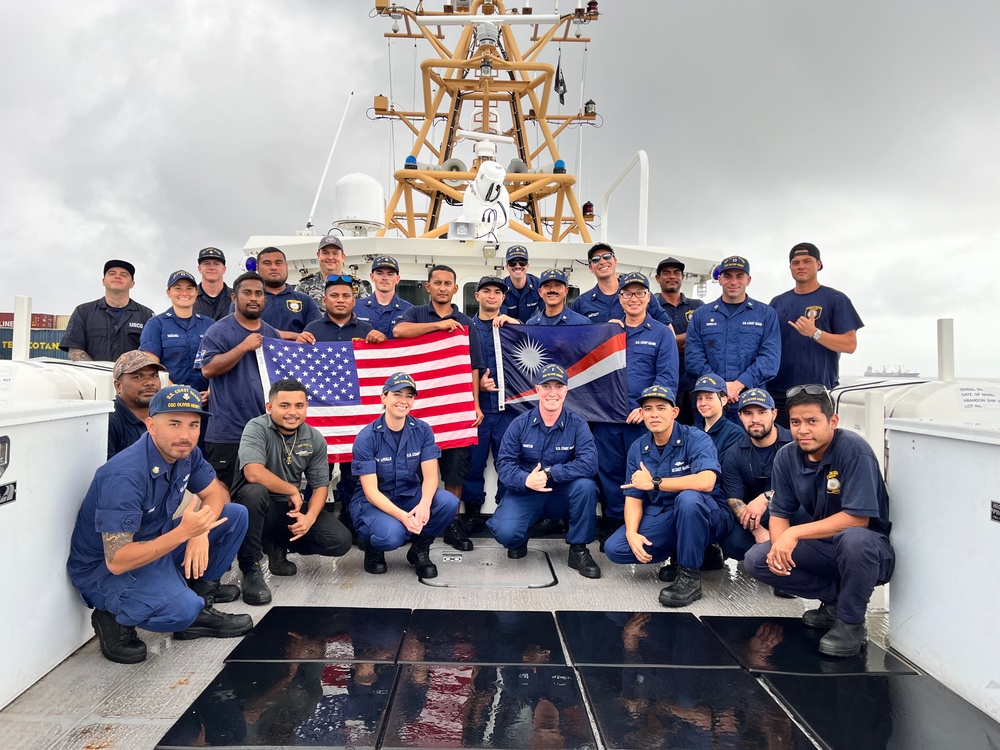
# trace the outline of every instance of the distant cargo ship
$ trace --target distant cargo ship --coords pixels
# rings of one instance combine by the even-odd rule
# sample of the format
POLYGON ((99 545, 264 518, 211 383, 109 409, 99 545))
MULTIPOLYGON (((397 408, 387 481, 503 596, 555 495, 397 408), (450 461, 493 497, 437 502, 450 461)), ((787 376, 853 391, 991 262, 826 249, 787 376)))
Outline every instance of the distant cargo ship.
POLYGON ((919 373, 914 371, 904 371, 902 366, 897 366, 896 370, 891 370, 883 366, 881 370, 874 370, 870 364, 864 374, 867 377, 883 377, 906 378, 912 378, 919 377, 919 373))

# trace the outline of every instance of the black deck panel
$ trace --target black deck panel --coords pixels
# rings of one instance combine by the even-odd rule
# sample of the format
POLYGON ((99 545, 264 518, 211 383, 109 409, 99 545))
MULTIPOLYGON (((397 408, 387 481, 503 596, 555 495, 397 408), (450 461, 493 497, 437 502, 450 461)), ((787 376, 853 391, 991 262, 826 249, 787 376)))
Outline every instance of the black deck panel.
POLYGON ((561 611, 556 613, 556 618, 568 648, 572 662, 577 665, 642 664, 652 666, 739 667, 734 658, 716 637, 693 614, 685 612, 623 612, 561 611))
POLYGON ((302 745, 317 748, 375 748, 379 736, 398 667, 390 664, 295 662, 229 663, 159 742, 157 749, 201 747, 251 748, 276 748, 302 745))
POLYGON ((817 677, 769 673, 764 679, 800 720, 831 750, 882 750, 888 748, 911 750, 988 750, 1000 747, 1000 724, 928 675, 884 675, 817 677))
POLYGON ((589 750, 597 748, 590 722, 572 667, 547 665, 481 666, 467 664, 410 664, 400 666, 399 681, 391 707, 381 747, 385 750, 421 748, 470 748, 496 750, 524 750, 528 748, 559 748, 589 750))
POLYGON ((429 610, 413 610, 400 651, 398 662, 404 663, 547 664, 565 664, 566 662, 553 615, 549 612, 515 611, 429 610))
POLYGON ((335 661, 394 662, 410 615, 410 610, 338 607, 275 606, 257 623, 252 632, 231 652, 225 661, 335 661))
POLYGON ((709 748, 806 750, 816 747, 809 737, 797 726, 783 709, 749 673, 736 669, 706 669, 635 666, 602 667, 584 666, 579 669, 588 701, 593 710, 603 743, 610 750, 644 750, 648 748, 709 748))
POLYGON ((723 616, 707 616, 700 619, 722 642, 744 668, 756 673, 780 673, 826 675, 865 674, 916 674, 913 670, 901 660, 870 641, 857 656, 844 658, 825 657, 818 652, 819 641, 827 631, 807 628, 799 618, 778 618, 723 616))

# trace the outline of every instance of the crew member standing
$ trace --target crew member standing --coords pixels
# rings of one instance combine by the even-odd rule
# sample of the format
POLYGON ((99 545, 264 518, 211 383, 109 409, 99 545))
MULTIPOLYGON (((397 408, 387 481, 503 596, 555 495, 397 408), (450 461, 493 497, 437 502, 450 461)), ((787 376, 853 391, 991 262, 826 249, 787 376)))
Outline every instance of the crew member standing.
POLYGON ((657 299, 671 318, 680 360, 680 370, 677 396, 680 413, 678 420, 683 424, 693 424, 694 416, 693 406, 689 394, 696 377, 687 371, 685 359, 686 334, 689 322, 695 310, 704 305, 704 301, 700 299, 688 299, 681 290, 684 278, 685 263, 668 256, 658 264, 655 279, 661 291, 657 299))
POLYGON ((190 273, 182 270, 172 273, 168 278, 167 296, 171 301, 171 309, 156 315, 148 321, 142 335, 140 348, 166 367, 172 384, 189 385, 202 393, 202 399, 207 398, 208 383, 200 371, 195 368, 195 361, 200 350, 202 338, 216 321, 193 311, 197 297, 197 289, 194 278, 190 273))
POLYGON ((392 330, 401 320, 404 312, 413 305, 398 296, 397 289, 400 279, 398 261, 390 256, 381 255, 376 257, 372 262, 370 277, 373 287, 373 293, 359 300, 355 310, 358 319, 368 323, 388 338, 392 338, 392 330))
POLYGON ((296 286, 296 291, 307 295, 313 299, 319 309, 322 310, 326 282, 330 276, 344 275, 345 252, 340 238, 335 235, 327 235, 320 240, 317 255, 318 271, 303 278, 296 286))
POLYGON ((589 325, 591 321, 568 307, 565 303, 569 291, 568 278, 561 269, 549 269, 541 273, 539 291, 544 306, 525 323, 529 325, 589 325))
POLYGON ((527 272, 530 266, 527 249, 520 245, 511 245, 506 252, 505 261, 508 272, 508 276, 506 280, 507 291, 501 313, 517 319, 522 323, 526 322, 539 311, 541 305, 539 294, 539 278, 527 272))
MULTIPOLYGON (((590 248, 587 254, 589 269, 598 282, 593 288, 580 294, 571 306, 574 311, 583 315, 592 323, 603 323, 612 320, 622 321, 624 314, 623 307, 618 295, 620 284, 617 272, 618 262, 613 248, 605 243, 597 243, 590 248)), ((667 326, 671 324, 670 317, 655 298, 649 298, 648 303, 648 312, 651 317, 667 326)))
POLYGON ((287 284, 288 268, 284 252, 275 247, 267 247, 260 251, 257 258, 258 271, 264 282, 267 296, 267 303, 262 313, 262 318, 277 331, 282 339, 313 343, 308 336, 300 337, 306 326, 311 322, 321 317, 320 310, 312 297, 294 289, 287 284))
POLYGON ((197 263, 201 281, 198 287, 198 296, 194 308, 194 312, 208 318, 217 321, 229 314, 232 303, 233 290, 224 282, 224 276, 226 269, 226 259, 224 254, 220 249, 213 247, 207 247, 199 251, 197 263))

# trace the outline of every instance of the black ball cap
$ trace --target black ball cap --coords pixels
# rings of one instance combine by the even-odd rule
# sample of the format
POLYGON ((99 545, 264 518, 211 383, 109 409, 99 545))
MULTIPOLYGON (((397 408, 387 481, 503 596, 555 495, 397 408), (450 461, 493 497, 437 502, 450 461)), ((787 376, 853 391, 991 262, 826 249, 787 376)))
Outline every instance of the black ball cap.
POLYGON ((133 279, 135 275, 135 269, 134 265, 126 261, 117 259, 107 260, 104 266, 104 274, 106 275, 109 270, 113 268, 118 268, 126 270, 133 279))

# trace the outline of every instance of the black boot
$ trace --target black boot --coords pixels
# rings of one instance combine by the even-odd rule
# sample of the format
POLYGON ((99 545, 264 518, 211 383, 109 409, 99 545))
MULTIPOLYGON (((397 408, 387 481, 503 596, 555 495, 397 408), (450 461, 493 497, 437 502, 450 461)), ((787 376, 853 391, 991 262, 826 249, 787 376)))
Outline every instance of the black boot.
POLYGON ((819 608, 804 612, 802 616, 802 620, 805 626, 814 629, 830 629, 837 623, 837 605, 835 601, 834 603, 822 603, 819 608))
POLYGON ((659 602, 664 606, 673 608, 687 606, 702 597, 702 589, 699 570, 689 568, 679 567, 675 581, 662 589, 659 595, 659 602))
POLYGON ((249 615, 223 613, 211 606, 205 606, 195 620, 188 628, 174 633, 174 638, 180 640, 190 640, 205 637, 225 638, 242 636, 250 632, 253 627, 253 621, 249 615))
POLYGON ((559 519, 544 518, 538 521, 530 528, 529 533, 532 538, 543 536, 563 535, 567 532, 568 526, 565 520, 559 519))
POLYGON ((674 559, 668 557, 668 559, 658 572, 658 576, 659 580, 665 583, 672 583, 676 578, 679 568, 674 559))
POLYGON ((593 559, 586 545, 584 544, 571 544, 568 558, 568 566, 573 569, 577 570, 582 576, 593 579, 597 579, 601 577, 601 569, 593 559))
POLYGON ((99 640, 100 649, 104 657, 113 662, 123 664, 132 664, 144 661, 147 656, 146 644, 138 638, 135 626, 127 626, 119 624, 110 612, 95 609, 91 616, 92 625, 99 640))
POLYGON ((834 625, 820 641, 819 646, 819 651, 822 655, 837 657, 849 657, 858 654, 866 642, 867 636, 866 626, 864 622, 852 625, 837 619, 834 625))
POLYGON ((709 571, 722 570, 725 566, 725 557, 720 545, 716 544, 711 544, 704 550, 703 562, 699 569, 702 571, 709 571))
POLYGON ((462 524, 467 534, 470 535, 481 533, 486 530, 486 522, 481 512, 481 505, 465 503, 465 509, 462 515, 462 524))
POLYGON ((457 550, 462 551, 469 551, 473 549, 473 543, 468 537, 460 521, 456 520, 452 521, 445 531, 443 540, 457 550))
POLYGON ((273 549, 268 552, 269 565, 269 569, 272 575, 279 576, 294 576, 297 572, 297 566, 292 562, 287 560, 287 551, 284 545, 273 549))
POLYGON ((260 561, 255 561, 251 568, 245 569, 241 566, 243 574, 242 597, 244 602, 251 605, 264 605, 272 602, 272 595, 265 581, 260 561))
POLYGON ((510 559, 520 559, 525 557, 527 553, 527 544, 523 544, 517 547, 507 549, 507 557, 510 559))
POLYGON ((362 548, 364 551, 364 571, 370 574, 383 574, 387 572, 387 567, 384 552, 372 549, 368 542, 362 542, 362 548))
POLYGON ((422 534, 415 536, 406 557, 408 563, 415 567, 415 571, 418 578, 428 579, 437 577, 438 573, 436 566, 430 559, 429 554, 429 548, 433 542, 434 538, 428 535, 422 534))
POLYGON ((217 603, 229 603, 237 600, 240 595, 240 587, 232 584, 221 584, 219 579, 211 579, 199 578, 197 579, 187 579, 188 585, 193 591, 204 599, 207 607, 217 603))

